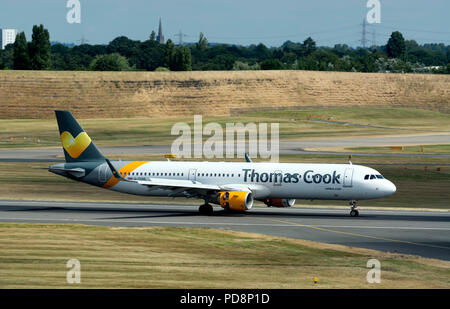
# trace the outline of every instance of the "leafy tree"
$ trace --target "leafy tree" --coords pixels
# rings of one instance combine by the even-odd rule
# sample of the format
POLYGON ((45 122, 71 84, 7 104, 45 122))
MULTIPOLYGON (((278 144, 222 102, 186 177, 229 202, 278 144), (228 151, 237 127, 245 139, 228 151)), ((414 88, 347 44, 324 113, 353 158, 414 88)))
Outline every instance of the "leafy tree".
POLYGON ((174 69, 176 71, 190 71, 192 70, 191 57, 191 52, 189 48, 185 46, 180 46, 176 51, 174 69))
MULTIPOLYGON (((339 44, 332 47, 317 47, 315 41, 309 37, 301 43, 287 41, 280 47, 267 47, 263 44, 244 46, 224 44, 210 44, 201 32, 198 42, 177 49, 171 40, 164 44, 156 43, 156 34, 153 30, 149 40, 143 42, 131 40, 124 36, 117 37, 107 45, 97 45, 83 44, 78 46, 68 47, 61 44, 50 45, 48 32, 42 25, 33 27, 32 43, 28 43, 29 67, 33 69, 45 69, 50 67, 56 70, 87 70, 91 69, 110 70, 136 69, 151 71, 164 67, 173 70, 227 70, 250 69, 294 69, 372 72, 394 72, 447 73, 450 61, 450 47, 443 44, 428 44, 420 45, 413 41, 405 41, 399 32, 394 32, 385 46, 373 46, 369 49, 355 48, 339 44), (50 58, 47 50, 50 46, 50 58)), ((26 68, 26 38, 21 34, 14 45, 8 45, 5 50, 0 50, 0 68, 26 68)))
POLYGON ((206 38, 202 32, 201 32, 199 36, 199 40, 196 44, 196 48, 200 51, 204 51, 207 47, 207 45, 208 43, 206 38))
POLYGON ((303 44, 299 43, 295 43, 289 40, 282 44, 281 49, 284 53, 292 53, 298 56, 302 55, 304 48, 303 44))
POLYGON ((404 58, 405 56, 406 48, 405 41, 402 34, 397 31, 392 33, 390 38, 388 41, 386 48, 387 53, 390 58, 404 58))
POLYGON ((48 30, 41 24, 40 26, 33 26, 32 35, 32 41, 29 47, 30 60, 31 68, 34 70, 42 70, 49 69, 51 64, 51 49, 50 38, 48 30))
POLYGON ((140 47, 139 46, 140 42, 138 41, 131 40, 125 36, 121 36, 116 38, 108 44, 107 48, 107 52, 108 54, 117 53, 128 58, 132 56, 135 49, 140 47))
POLYGON ((112 53, 114 54, 99 55, 94 58, 90 66, 91 70, 98 71, 124 71, 130 69, 127 59, 123 56, 117 53, 112 53))
POLYGON ((226 53, 227 54, 219 54, 217 55, 213 58, 209 59, 206 63, 202 63, 200 67, 197 69, 202 70, 231 70, 233 67, 235 60, 236 62, 236 57, 230 54, 226 53))
POLYGON ((266 60, 260 63, 261 70, 280 70, 284 68, 284 67, 280 60, 276 59, 269 59, 271 60, 266 60))
POLYGON ((14 50, 13 44, 9 44, 4 48, 6 49, 2 50, 0 48, 0 68, 3 69, 11 69, 13 68, 14 50))
POLYGON ((255 51, 256 57, 260 60, 264 60, 270 58, 270 53, 269 49, 263 44, 261 43, 256 46, 255 51))
POLYGON ((308 56, 312 54, 312 53, 316 51, 316 42, 310 37, 308 37, 308 38, 304 40, 303 45, 303 55, 308 56))
POLYGON ((155 31, 152 31, 150 37, 150 41, 155 41, 156 43, 156 35, 155 31))
POLYGON ((175 68, 175 61, 176 53, 175 46, 170 38, 166 43, 165 45, 165 49, 163 61, 163 66, 172 70, 175 68))
POLYGON ((136 48, 134 52, 134 56, 132 57, 133 61, 137 68, 143 70, 152 71, 159 67, 163 66, 163 62, 164 54, 165 50, 164 45, 160 44, 155 40, 149 40, 140 44, 138 48, 136 48))
POLYGON ((21 32, 21 33, 17 35, 14 45, 14 61, 13 65, 15 70, 29 70, 30 68, 30 60, 27 40, 24 32, 21 32))

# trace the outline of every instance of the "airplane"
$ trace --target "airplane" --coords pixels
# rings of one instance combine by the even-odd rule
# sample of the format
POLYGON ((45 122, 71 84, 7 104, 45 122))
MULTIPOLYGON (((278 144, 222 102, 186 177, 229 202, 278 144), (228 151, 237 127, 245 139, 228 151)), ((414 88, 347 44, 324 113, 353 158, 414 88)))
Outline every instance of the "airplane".
POLYGON ((276 163, 253 162, 246 155, 246 162, 201 162, 169 161, 111 161, 100 152, 88 135, 69 111, 57 110, 55 112, 66 162, 49 166, 48 171, 76 181, 119 192, 137 195, 165 197, 182 197, 203 199, 204 203, 198 208, 201 215, 212 215, 214 210, 211 204, 216 204, 229 211, 245 212, 251 209, 255 200, 260 201, 270 207, 292 207, 297 199, 312 200, 345 200, 350 202, 350 216, 355 217, 359 215, 356 201, 382 198, 389 196, 396 192, 396 186, 374 169, 350 163, 344 164, 276 163))

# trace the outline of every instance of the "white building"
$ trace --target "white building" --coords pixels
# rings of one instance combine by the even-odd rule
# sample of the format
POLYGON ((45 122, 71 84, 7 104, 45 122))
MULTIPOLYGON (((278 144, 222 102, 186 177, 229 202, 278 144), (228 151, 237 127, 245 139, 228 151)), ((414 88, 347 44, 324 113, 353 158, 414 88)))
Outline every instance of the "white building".
POLYGON ((0 43, 1 49, 5 49, 6 45, 14 43, 17 35, 18 34, 18 30, 16 29, 0 29, 0 43))

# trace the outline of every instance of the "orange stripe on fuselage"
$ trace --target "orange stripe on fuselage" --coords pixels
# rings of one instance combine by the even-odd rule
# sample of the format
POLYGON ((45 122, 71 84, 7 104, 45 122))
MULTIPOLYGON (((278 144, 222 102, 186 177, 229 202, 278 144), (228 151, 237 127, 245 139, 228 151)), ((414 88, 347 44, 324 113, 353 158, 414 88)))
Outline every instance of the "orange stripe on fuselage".
MULTIPOLYGON (((151 161, 134 161, 128 164, 123 167, 118 171, 123 177, 124 173, 128 174, 127 175, 142 165, 151 161)), ((118 183, 119 183, 119 180, 113 176, 108 180, 108 182, 102 187, 106 188, 110 188, 114 186, 118 183)))

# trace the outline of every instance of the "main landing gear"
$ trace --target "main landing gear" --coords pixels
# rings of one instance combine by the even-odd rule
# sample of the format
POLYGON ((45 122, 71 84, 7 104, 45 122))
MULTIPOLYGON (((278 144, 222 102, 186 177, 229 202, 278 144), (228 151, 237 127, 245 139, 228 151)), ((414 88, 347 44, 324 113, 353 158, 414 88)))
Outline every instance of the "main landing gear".
POLYGON ((199 212, 201 215, 205 215, 208 216, 213 215, 213 208, 210 204, 206 203, 199 207, 199 212))
POLYGON ((359 216, 359 212, 357 208, 357 202, 355 200, 351 200, 349 203, 351 206, 350 216, 355 217, 359 216))

